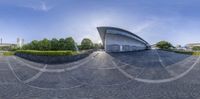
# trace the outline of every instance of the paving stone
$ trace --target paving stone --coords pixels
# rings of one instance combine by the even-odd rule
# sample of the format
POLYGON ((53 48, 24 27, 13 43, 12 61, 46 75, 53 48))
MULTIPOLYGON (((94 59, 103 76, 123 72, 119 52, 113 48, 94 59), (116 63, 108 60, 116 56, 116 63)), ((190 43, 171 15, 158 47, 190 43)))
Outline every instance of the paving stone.
POLYGON ((69 76, 68 73, 62 72, 64 73, 44 73, 36 79, 34 81, 30 82, 29 81, 29 85, 37 87, 43 89, 43 88, 50 89, 54 88, 55 89, 69 89, 74 87, 78 87, 81 86, 81 83, 80 83, 72 78, 72 77, 69 76))
MULTIPOLYGON (((89 62, 78 68, 69 71, 61 72, 43 72, 30 68, 18 60, 16 60, 11 57, 0 57, 0 99, 200 99, 200 60, 192 70, 182 77, 178 79, 169 82, 161 83, 151 83, 138 81, 129 78, 121 72, 123 71, 134 77, 142 79, 158 80, 177 76, 190 68, 193 63, 195 62, 198 57, 192 57, 187 55, 170 52, 162 51, 158 50, 157 52, 160 56, 160 58, 164 64, 164 66, 162 66, 161 62, 155 52, 155 50, 150 50, 146 51, 135 52, 119 53, 110 53, 98 52, 98 55, 94 54, 90 58, 86 58, 82 60, 69 64, 49 65, 48 69, 63 69, 72 66, 76 65, 93 57, 89 62), (14 71, 21 81, 18 80, 9 67, 7 59, 9 61, 14 71), (23 83, 28 79, 32 79, 27 83, 23 83), (38 76, 37 75, 38 73, 42 73, 38 76)), ((40 64, 25 60, 19 59, 32 66, 36 66, 38 68, 45 68, 40 64)))

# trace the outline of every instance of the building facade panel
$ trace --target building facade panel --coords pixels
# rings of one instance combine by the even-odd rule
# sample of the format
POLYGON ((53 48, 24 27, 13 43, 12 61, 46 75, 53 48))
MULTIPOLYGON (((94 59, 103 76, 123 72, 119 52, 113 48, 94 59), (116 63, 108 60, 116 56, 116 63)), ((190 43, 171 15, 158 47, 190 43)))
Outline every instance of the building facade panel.
POLYGON ((131 51, 144 50, 148 48, 149 44, 145 41, 136 35, 124 30, 118 28, 108 27, 101 27, 97 28, 100 34, 104 47, 105 51, 108 52, 122 52, 131 51))

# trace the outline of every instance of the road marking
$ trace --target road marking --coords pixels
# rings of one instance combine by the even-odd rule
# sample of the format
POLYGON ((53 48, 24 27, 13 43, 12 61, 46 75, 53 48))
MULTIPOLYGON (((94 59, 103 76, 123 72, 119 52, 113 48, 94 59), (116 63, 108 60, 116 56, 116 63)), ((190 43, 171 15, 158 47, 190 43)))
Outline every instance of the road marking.
POLYGON ((192 66, 184 72, 182 73, 177 76, 165 79, 157 80, 144 79, 135 77, 126 72, 118 66, 117 65, 112 59, 112 62, 117 69, 128 78, 141 82, 150 83, 164 83, 173 81, 181 78, 188 74, 197 64, 200 60, 200 57, 198 57, 192 66))
POLYGON ((158 59, 161 64, 161 66, 165 68, 165 63, 164 65, 163 61, 160 56, 158 52, 157 51, 156 49, 155 52, 158 57, 158 59))
POLYGON ((188 74, 196 65, 199 61, 200 59, 200 57, 198 57, 198 58, 195 62, 189 69, 182 73, 177 76, 171 78, 158 80, 152 80, 137 78, 135 78, 135 80, 148 83, 161 83, 170 82, 181 78, 188 74))
MULTIPOLYGON (((43 71, 39 71, 36 75, 31 78, 28 79, 24 81, 24 83, 28 83, 35 80, 41 76, 43 72, 43 71)), ((44 70, 46 69, 47 65, 45 65, 43 69, 44 70)))
POLYGON ((67 90, 75 88, 78 88, 84 85, 85 84, 81 84, 74 86, 66 88, 43 88, 35 86, 30 85, 24 82, 18 77, 13 69, 11 64, 8 58, 7 60, 7 64, 8 64, 10 69, 17 80, 22 83, 32 88, 34 88, 44 90, 67 90))
POLYGON ((127 77, 131 79, 134 79, 134 77, 126 72, 118 66, 117 65, 112 59, 112 61, 113 65, 123 74, 127 77))
MULTIPOLYGON (((41 71, 46 72, 57 72, 58 73, 68 71, 79 68, 81 66, 91 61, 90 60, 90 59, 89 59, 85 61, 80 63, 80 64, 72 66, 74 67, 70 67, 63 69, 44 69, 34 66, 31 65, 26 63, 19 59, 18 60, 15 56, 11 58, 15 59, 18 63, 23 64, 30 68, 41 71)), ((90 58, 92 59, 94 58, 90 58)))

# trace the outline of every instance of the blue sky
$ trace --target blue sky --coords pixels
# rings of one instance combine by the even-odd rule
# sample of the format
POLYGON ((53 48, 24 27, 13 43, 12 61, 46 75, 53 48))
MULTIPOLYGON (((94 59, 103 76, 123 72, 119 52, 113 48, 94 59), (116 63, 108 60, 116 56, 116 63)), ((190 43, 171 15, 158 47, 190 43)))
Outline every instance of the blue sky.
POLYGON ((15 43, 17 37, 24 38, 26 42, 30 42, 30 41, 35 39, 39 40, 45 38, 51 39, 52 38, 56 38, 67 37, 72 36, 79 44, 84 37, 90 38, 97 43, 101 41, 98 33, 96 29, 97 26, 110 26, 119 27, 130 31, 142 37, 151 44, 153 44, 161 40, 165 40, 169 41, 175 45, 179 44, 183 45, 189 43, 195 43, 200 42, 200 38, 199 34, 200 28, 200 5, 199 7, 200 1, 198 0, 0 0, 0 35, 4 40, 4 42, 10 42, 15 43))

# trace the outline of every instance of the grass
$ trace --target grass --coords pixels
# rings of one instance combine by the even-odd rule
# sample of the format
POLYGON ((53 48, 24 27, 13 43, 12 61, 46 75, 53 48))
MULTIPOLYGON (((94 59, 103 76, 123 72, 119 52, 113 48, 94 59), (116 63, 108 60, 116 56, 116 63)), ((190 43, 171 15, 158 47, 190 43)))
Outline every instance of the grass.
POLYGON ((29 54, 33 55, 42 56, 70 56, 80 54, 78 52, 72 51, 44 51, 30 50, 19 50, 15 52, 18 53, 29 54))
POLYGON ((192 55, 196 56, 200 56, 200 52, 190 51, 176 51, 178 50, 172 52, 174 52, 184 54, 192 55))
POLYGON ((3 55, 6 56, 12 56, 16 53, 14 52, 4 52, 3 55))
POLYGON ((200 51, 187 51, 181 50, 183 51, 177 50, 167 49, 163 49, 161 50, 168 51, 177 53, 191 55, 196 56, 200 56, 200 51))

